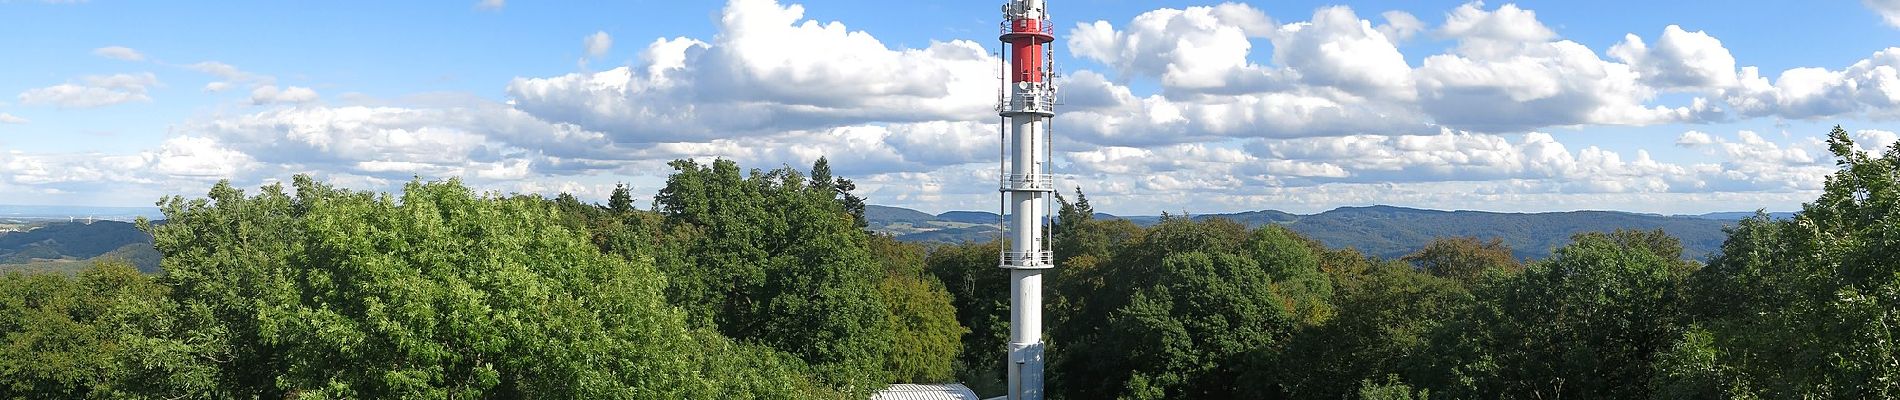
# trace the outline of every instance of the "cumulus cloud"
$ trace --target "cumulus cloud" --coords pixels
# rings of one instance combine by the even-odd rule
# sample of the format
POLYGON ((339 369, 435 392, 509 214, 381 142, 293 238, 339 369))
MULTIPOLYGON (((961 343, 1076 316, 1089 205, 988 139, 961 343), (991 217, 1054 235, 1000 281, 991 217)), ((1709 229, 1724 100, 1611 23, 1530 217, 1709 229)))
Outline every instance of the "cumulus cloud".
POLYGON ((555 174, 597 168, 586 161, 607 152, 603 136, 567 125, 547 123, 499 104, 471 102, 466 105, 438 107, 348 106, 337 107, 311 106, 272 109, 239 116, 216 118, 184 124, 174 130, 208 137, 269 164, 295 166, 307 169, 399 178, 413 174, 432 176, 477 176, 477 172, 499 173, 504 170, 530 168, 540 174, 555 174))
POLYGON ((1373 28, 1370 22, 1359 18, 1349 7, 1336 6, 1319 9, 1310 22, 1288 24, 1281 27, 1274 37, 1273 59, 1283 63, 1306 84, 1335 88, 1360 96, 1408 100, 1414 97, 1412 70, 1388 36, 1373 28))
POLYGON ((1276 79, 1267 67, 1250 62, 1247 57, 1252 45, 1251 38, 1262 38, 1272 33, 1275 28, 1268 15, 1246 4, 1225 3, 1214 7, 1165 8, 1147 12, 1135 17, 1125 28, 1118 29, 1106 21, 1079 24, 1068 35, 1068 50, 1078 57, 1107 64, 1122 74, 1121 80, 1135 75, 1159 77, 1162 85, 1170 89, 1194 91, 1259 89, 1272 85, 1276 79))
POLYGON ((1848 115, 1858 115, 1882 118, 1900 117, 1900 47, 1892 47, 1880 51, 1841 70, 1812 67, 1793 68, 1783 72, 1771 82, 1755 67, 1741 68, 1739 87, 1723 92, 1728 103, 1740 114, 1747 117, 1775 116, 1784 118, 1801 119, 1848 115))
POLYGON ((225 63, 214 61, 205 61, 197 63, 186 65, 185 68, 216 77, 222 80, 208 83, 201 89, 206 92, 221 92, 241 84, 247 84, 256 87, 275 85, 275 77, 243 71, 234 66, 225 63))
POLYGON ((1751 132, 1742 131, 1736 143, 1693 130, 1677 140, 1684 147, 1706 149, 1725 160, 1718 164, 1682 164, 1657 161, 1645 150, 1637 150, 1633 157, 1594 146, 1573 150, 1546 133, 1527 133, 1514 140, 1505 135, 1483 134, 1449 130, 1435 136, 1357 136, 1280 140, 1255 143, 1250 149, 1265 158, 1278 158, 1338 165, 1352 175, 1346 182, 1365 183, 1394 183, 1452 181, 1510 181, 1536 184, 1524 190, 1546 190, 1567 193, 1623 193, 1738 191, 1806 191, 1819 189, 1823 177, 1831 170, 1808 152, 1815 142, 1791 146, 1772 143, 1751 132))
MULTIPOLYGON (((1063 78, 1055 155, 1063 187, 1083 186, 1102 209, 1153 212, 1159 204, 1200 211, 1272 208, 1312 211, 1352 204, 1393 204, 1448 208, 1524 209, 1701 207, 1689 204, 1791 205, 1810 198, 1831 169, 1823 144, 1810 139, 1773 140, 1750 132, 1715 134, 1696 131, 1650 139, 1662 152, 1600 149, 1588 135, 1592 127, 1730 121, 1738 117, 1893 116, 1895 49, 1847 67, 1796 69, 1772 77, 1740 64, 1715 36, 1677 26, 1662 27, 1660 36, 1629 36, 1605 51, 1564 39, 1529 9, 1473 3, 1451 9, 1437 27, 1399 10, 1365 18, 1348 7, 1325 7, 1300 20, 1278 21, 1252 6, 1237 4, 1153 10, 1127 20, 1083 22, 1066 33, 1063 50, 1090 64, 1063 78), (1403 54, 1396 44, 1421 35, 1446 41, 1442 54, 1403 54), (1669 160, 1685 152, 1696 161, 1669 160)), ((415 176, 463 178, 478 186, 530 192, 570 191, 602 197, 615 181, 658 182, 671 159, 732 159, 752 167, 801 166, 823 155, 875 202, 937 210, 991 208, 995 200, 997 60, 985 49, 993 40, 931 42, 915 48, 895 47, 839 22, 808 19, 803 6, 768 0, 731 0, 716 18, 715 33, 702 37, 662 37, 634 45, 634 63, 605 71, 516 78, 506 84, 506 104, 473 96, 385 101, 347 95, 324 99, 308 87, 284 86, 269 76, 210 61, 186 66, 215 78, 203 91, 250 89, 252 106, 195 118, 170 127, 171 136, 152 150, 119 155, 0 153, 0 191, 86 191, 85 182, 118 182, 175 193, 195 193, 213 176, 255 181, 303 171, 355 187, 386 188, 415 176)), ((584 62, 613 53, 612 37, 601 31, 582 39, 584 62)), ((146 95, 113 79, 81 79, 69 84, 146 95)), ((1896 141, 1891 131, 1856 131, 1863 148, 1896 141)))
POLYGON ((281 103, 296 104, 312 102, 319 99, 319 95, 313 90, 309 88, 293 86, 281 89, 275 86, 258 86, 252 91, 250 102, 256 105, 276 104, 281 103))
POLYGON ((160 85, 156 76, 150 73, 133 74, 96 75, 83 77, 77 82, 27 90, 18 96, 20 103, 30 105, 50 105, 68 108, 92 108, 132 102, 148 102, 152 99, 147 95, 148 89, 160 85))
POLYGON ((30 122, 30 121, 24 118, 5 113, 0 113, 0 124, 24 124, 30 122))
POLYGON ((996 62, 980 44, 968 41, 936 42, 922 49, 891 49, 867 33, 849 30, 843 23, 805 20, 802 5, 782 5, 773 0, 735 0, 728 4, 718 24, 720 33, 710 42, 690 38, 656 39, 642 52, 642 66, 545 78, 516 78, 506 90, 518 108, 541 118, 614 134, 617 141, 637 143, 748 136, 858 124, 983 119, 995 102, 996 62))
POLYGON ((1426 24, 1412 14, 1402 11, 1393 10, 1380 14, 1388 23, 1378 26, 1377 30, 1389 40, 1395 42, 1402 42, 1408 40, 1417 34, 1425 30, 1426 24))
POLYGON ((1610 48, 1609 54, 1632 66, 1644 82, 1655 87, 1678 89, 1721 89, 1733 86, 1738 82, 1735 59, 1719 40, 1702 31, 1689 32, 1676 25, 1668 25, 1653 48, 1634 34, 1627 35, 1624 41, 1610 48))
POLYGON ((146 58, 143 54, 134 49, 120 46, 111 46, 94 49, 92 53, 97 56, 126 61, 142 61, 146 58))
POLYGON ((1854 133, 1852 137, 1856 142, 1857 147, 1864 151, 1875 152, 1881 152, 1893 147, 1896 142, 1900 142, 1900 135, 1890 131, 1876 130, 1859 130, 1854 133))
POLYGON ((1883 19, 1888 24, 1895 27, 1900 27, 1900 0, 1863 0, 1863 4, 1878 13, 1883 19))
POLYGON ((588 57, 593 58, 599 58, 604 56, 611 50, 613 43, 611 36, 602 30, 588 36, 583 39, 585 51, 588 57))
POLYGON ((1459 40, 1453 52, 1427 57, 1417 72, 1423 107, 1438 123, 1455 128, 1494 132, 1526 130, 1549 126, 1586 124, 1639 125, 1694 121, 1714 111, 1708 108, 1645 106, 1655 95, 1655 90, 1639 81, 1639 74, 1628 65, 1601 60, 1590 48, 1572 41, 1555 39, 1555 33, 1536 19, 1534 12, 1507 5, 1490 12, 1477 7, 1481 3, 1469 3, 1453 11, 1440 33, 1459 40))

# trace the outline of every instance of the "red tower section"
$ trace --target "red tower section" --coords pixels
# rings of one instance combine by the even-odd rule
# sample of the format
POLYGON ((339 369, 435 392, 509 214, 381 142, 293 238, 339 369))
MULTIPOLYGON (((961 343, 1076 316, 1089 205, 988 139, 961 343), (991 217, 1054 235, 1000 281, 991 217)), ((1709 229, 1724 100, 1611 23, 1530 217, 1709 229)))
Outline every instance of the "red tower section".
POLYGON ((1043 82, 1047 75, 1044 45, 1054 41, 1053 30, 1046 20, 1036 19, 1017 19, 1008 21, 999 40, 1011 44, 1012 74, 1011 81, 1015 83, 1030 82, 1043 82))

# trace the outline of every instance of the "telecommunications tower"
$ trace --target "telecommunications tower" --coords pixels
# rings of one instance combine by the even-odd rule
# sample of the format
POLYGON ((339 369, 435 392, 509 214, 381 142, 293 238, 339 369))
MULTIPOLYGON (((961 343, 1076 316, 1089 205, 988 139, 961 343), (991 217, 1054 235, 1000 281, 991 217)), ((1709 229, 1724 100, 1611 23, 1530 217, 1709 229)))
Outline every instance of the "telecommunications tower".
POLYGON ((1000 161, 1002 213, 1008 217, 1010 239, 1002 249, 1000 267, 1008 271, 1011 294, 1010 334, 1007 346, 1008 400, 1043 400, 1044 345, 1042 339, 1042 276, 1054 265, 1046 223, 1051 223, 1050 204, 1055 186, 1049 170, 1051 166, 1050 121, 1053 117, 1056 91, 1050 66, 1051 53, 1047 45, 1054 41, 1053 28, 1048 19, 1043 0, 1009 0, 1003 7, 1004 20, 1000 40, 1009 48, 997 110, 1003 121, 999 129, 1004 156, 1000 161))

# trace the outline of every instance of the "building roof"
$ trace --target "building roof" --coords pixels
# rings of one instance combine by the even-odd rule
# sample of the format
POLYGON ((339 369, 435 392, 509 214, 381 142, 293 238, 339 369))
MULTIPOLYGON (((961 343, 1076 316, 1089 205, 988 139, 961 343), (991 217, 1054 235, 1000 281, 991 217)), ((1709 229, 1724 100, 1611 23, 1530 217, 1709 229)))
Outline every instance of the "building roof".
POLYGON ((870 400, 981 400, 972 390, 962 384, 954 383, 947 384, 894 384, 879 392, 872 395, 870 400))

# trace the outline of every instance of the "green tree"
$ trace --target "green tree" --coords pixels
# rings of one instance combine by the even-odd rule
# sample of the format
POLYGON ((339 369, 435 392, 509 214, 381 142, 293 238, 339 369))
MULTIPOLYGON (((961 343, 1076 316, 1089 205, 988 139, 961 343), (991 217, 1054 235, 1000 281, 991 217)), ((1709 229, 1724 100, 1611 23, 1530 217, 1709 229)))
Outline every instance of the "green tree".
POLYGON ((877 285, 880 297, 887 306, 887 317, 893 330, 893 342, 885 367, 890 374, 889 380, 895 382, 948 382, 954 379, 955 358, 962 350, 962 336, 970 330, 959 324, 950 294, 939 280, 925 271, 925 251, 921 246, 899 242, 889 236, 872 236, 872 251, 883 266, 884 275, 877 285))
POLYGON ((169 223, 150 227, 165 258, 163 278, 193 327, 184 336, 204 339, 216 371, 217 397, 333 397, 786 398, 823 392, 800 382, 796 369, 711 340, 694 340, 680 315, 663 301, 664 280, 649 262, 604 256, 580 233, 565 228, 551 203, 537 198, 477 195, 455 181, 408 184, 400 197, 337 189, 298 175, 294 198, 273 184, 251 198, 221 182, 206 199, 169 198, 161 203, 169 223), (762 368, 744 376, 759 382, 737 382, 705 373, 721 368, 762 368), (775 384, 773 393, 747 392, 747 388, 775 384))
POLYGON ((8 273, 0 278, 0 398, 159 398, 179 394, 203 393, 209 384, 201 364, 172 358, 176 353, 143 338, 150 329, 166 325, 171 316, 163 310, 166 288, 124 263, 99 263, 81 270, 75 277, 57 273, 8 273), (181 365, 152 365, 158 362, 186 362, 181 365), (152 382, 146 379, 157 376, 165 379, 152 382))
POLYGON ((1469 292, 1457 281, 1427 274, 1406 264, 1369 259, 1351 250, 1328 251, 1326 258, 1363 265, 1336 269, 1344 272, 1334 278, 1336 315, 1321 324, 1302 329, 1293 336, 1283 354, 1260 354, 1265 358, 1257 362, 1264 366, 1250 382, 1279 383, 1281 388, 1254 388, 1254 397, 1264 397, 1282 391, 1291 398, 1349 398, 1356 391, 1364 395, 1366 385, 1384 380, 1383 384, 1391 384, 1402 375, 1434 368, 1427 348, 1428 340, 1439 327, 1456 316, 1472 300, 1469 292))
POLYGON ((1241 396, 1252 386, 1272 385, 1243 381, 1253 370, 1271 367, 1253 362, 1279 352, 1292 332, 1306 321, 1323 321, 1330 313, 1330 285, 1319 270, 1311 242, 1276 227, 1250 231, 1236 223, 1221 219, 1202 221, 1167 216, 1161 223, 1115 246, 1112 256, 1091 268, 1062 275, 1089 286, 1061 286, 1059 297, 1072 300, 1052 330, 1051 388, 1064 398, 1229 398, 1241 396))
POLYGON ((1659 256, 1661 252, 1641 244, 1613 239, 1627 234, 1579 234, 1573 243, 1557 250, 1553 258, 1533 264, 1520 275, 1493 276, 1475 288, 1476 301, 1455 320, 1440 327, 1433 344, 1438 361, 1415 374, 1454 397, 1511 398, 1633 398, 1648 395, 1656 356, 1679 338, 1684 330, 1680 299, 1686 272, 1682 261, 1659 256))
POLYGON ((623 183, 621 184, 616 184, 614 189, 611 193, 608 205, 608 210, 615 214, 623 215, 633 213, 634 209, 630 187, 623 183))
POLYGON ((868 249, 868 235, 859 228, 832 179, 818 184, 787 168, 741 176, 736 164, 725 159, 703 166, 687 159, 671 163, 676 170, 655 200, 675 248, 660 253, 662 269, 676 280, 667 290, 670 303, 684 307, 697 325, 713 327, 736 340, 755 342, 790 353, 811 364, 829 383, 861 392, 880 386, 890 376, 884 369, 893 340, 888 311, 876 287, 881 274, 868 249))
POLYGON ((1764 215, 1742 221, 1707 266, 1696 273, 1693 315, 1711 338, 1686 337, 1684 343, 1709 347, 1722 380, 1693 379, 1670 389, 1704 388, 1695 392, 1708 397, 1739 393, 1766 398, 1888 398, 1900 396, 1900 305, 1900 242, 1893 239, 1900 236, 1900 147, 1873 154, 1859 151, 1844 129, 1837 125, 1829 134, 1828 146, 1840 169, 1827 179, 1822 195, 1789 220, 1771 220, 1764 215))
POLYGON ((962 350, 955 359, 953 368, 956 379, 964 383, 980 394, 995 395, 1005 392, 1004 364, 1006 355, 1005 346, 1008 336, 1008 315, 1009 297, 1007 272, 998 268, 1000 249, 998 242, 982 242, 942 246, 929 251, 925 264, 928 272, 942 282, 949 293, 958 324, 969 329, 962 337, 962 350))
MULTIPOLYGON (((1494 273, 1517 273, 1523 271, 1523 266, 1513 257, 1512 249, 1500 239, 1484 241, 1474 237, 1436 238, 1420 250, 1402 259, 1433 275, 1453 279, 1468 285, 1475 283, 1487 274, 1494 273)), ((1679 242, 1675 245, 1680 248, 1679 242)))

